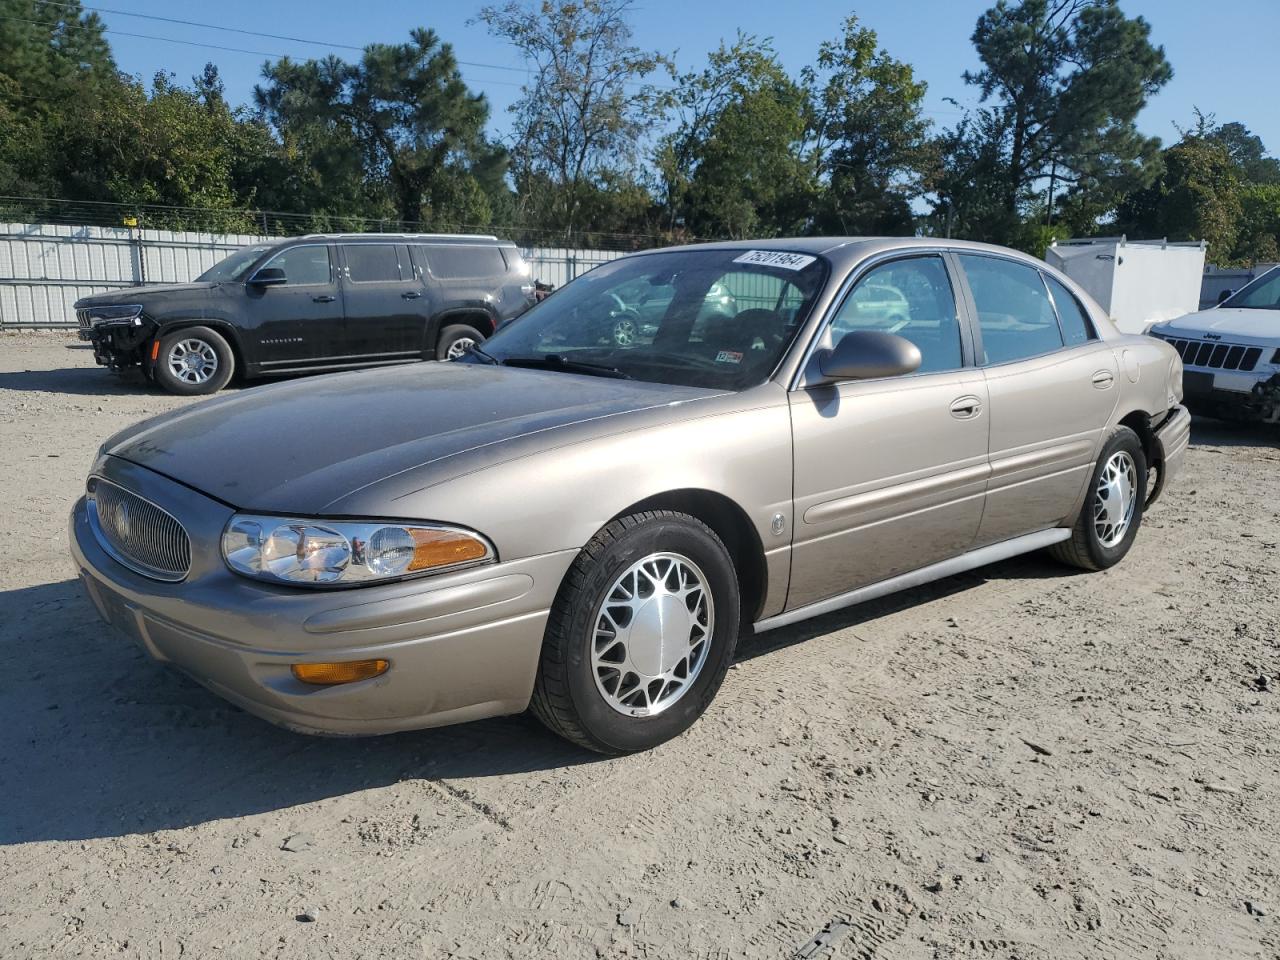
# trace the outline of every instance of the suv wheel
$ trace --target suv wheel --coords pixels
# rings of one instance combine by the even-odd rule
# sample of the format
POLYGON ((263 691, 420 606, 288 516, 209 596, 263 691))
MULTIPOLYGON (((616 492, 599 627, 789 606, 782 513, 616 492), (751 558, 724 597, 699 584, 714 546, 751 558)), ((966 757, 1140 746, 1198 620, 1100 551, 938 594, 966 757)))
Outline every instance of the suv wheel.
POLYGON ((227 341, 213 330, 203 327, 191 327, 174 331, 161 338, 154 373, 156 381, 168 392, 181 395, 201 395, 215 393, 228 383, 234 371, 234 355, 227 341))
POLYGON ((1104 446, 1092 475, 1084 504, 1073 528, 1071 538, 1049 548, 1052 555, 1061 561, 1091 571, 1101 570, 1115 565, 1127 554, 1135 539, 1143 517, 1148 479, 1148 468, 1141 440, 1133 430, 1123 426, 1118 428, 1104 446))
POLYGON ((740 607, 739 586, 732 561, 720 538, 703 523, 685 514, 662 511, 633 514, 610 523, 583 549, 565 577, 548 621, 531 707, 534 714, 553 731, 583 747, 608 755, 646 750, 685 732, 710 705, 733 659, 739 628, 740 607))
POLYGON ((456 359, 462 356, 474 346, 483 342, 486 338, 484 334, 474 327, 463 324, 447 325, 441 332, 436 346, 436 360, 449 360, 456 359))

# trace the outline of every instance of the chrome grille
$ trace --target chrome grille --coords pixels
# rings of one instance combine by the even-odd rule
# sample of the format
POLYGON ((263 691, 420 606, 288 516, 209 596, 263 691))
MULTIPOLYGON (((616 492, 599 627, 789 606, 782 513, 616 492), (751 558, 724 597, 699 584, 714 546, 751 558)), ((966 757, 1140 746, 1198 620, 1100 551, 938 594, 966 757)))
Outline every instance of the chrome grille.
POLYGON ((151 578, 175 582, 186 577, 190 567, 190 543, 186 531, 175 518, 149 501, 102 478, 92 478, 89 489, 94 531, 104 548, 123 564, 151 578))
POLYGON ((78 325, 81 330, 89 330, 92 326, 89 309, 80 309, 76 311, 76 316, 78 325))
POLYGON ((1261 347, 1225 343, 1218 341, 1201 341, 1161 337, 1177 350, 1186 367, 1198 367, 1212 369, 1235 370, 1247 372, 1254 370, 1263 352, 1261 347))

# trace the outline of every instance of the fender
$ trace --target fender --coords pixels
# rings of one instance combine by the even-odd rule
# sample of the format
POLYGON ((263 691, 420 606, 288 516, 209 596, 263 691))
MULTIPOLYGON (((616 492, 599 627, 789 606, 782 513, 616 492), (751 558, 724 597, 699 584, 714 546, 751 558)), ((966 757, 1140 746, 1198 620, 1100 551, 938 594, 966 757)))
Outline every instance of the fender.
POLYGON ((438 334, 439 330, 453 323, 466 323, 479 329, 487 336, 492 334, 496 328, 497 315, 492 306, 481 301, 476 301, 470 304, 450 307, 437 313, 433 318, 433 336, 438 334))
POLYGON ((242 375, 249 372, 247 368, 250 361, 245 356, 239 330, 226 320, 210 317, 183 317, 156 322, 155 327, 143 344, 143 370, 148 379, 152 379, 158 359, 156 354, 158 341, 171 332, 184 328, 202 326, 216 331, 227 340, 235 357, 238 372, 242 375))

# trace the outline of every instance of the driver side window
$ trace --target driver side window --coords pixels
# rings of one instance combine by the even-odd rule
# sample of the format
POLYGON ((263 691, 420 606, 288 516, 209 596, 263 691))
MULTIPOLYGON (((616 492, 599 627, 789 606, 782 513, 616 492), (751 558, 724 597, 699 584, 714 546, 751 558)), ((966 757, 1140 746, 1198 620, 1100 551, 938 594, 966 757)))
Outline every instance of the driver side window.
POLYGON ((963 366, 960 330, 954 295, 945 265, 940 257, 931 255, 892 261, 876 267, 863 276, 841 306, 831 325, 831 347, 835 347, 844 335, 853 331, 877 331, 896 334, 914 343, 921 352, 922 362, 916 373, 940 372, 958 369, 963 366))
POLYGON ((292 286, 311 285, 326 285, 330 283, 332 274, 329 249, 326 245, 314 244, 294 247, 280 253, 265 264, 264 268, 278 268, 283 270, 286 278, 286 285, 292 286))

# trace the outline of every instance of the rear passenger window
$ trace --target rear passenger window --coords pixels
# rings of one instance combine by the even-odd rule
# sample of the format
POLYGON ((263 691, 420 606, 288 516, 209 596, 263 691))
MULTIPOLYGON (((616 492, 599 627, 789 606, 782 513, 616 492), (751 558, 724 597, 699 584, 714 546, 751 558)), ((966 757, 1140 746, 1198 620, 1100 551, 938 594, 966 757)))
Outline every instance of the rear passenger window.
POLYGON ((495 246, 460 244, 415 246, 414 254, 420 265, 424 257, 432 276, 441 279, 463 279, 500 278, 506 274, 507 266, 499 248, 495 246))
POLYGON ((1085 343, 1094 338, 1092 325, 1083 307, 1077 299, 1061 282, 1046 274, 1045 278, 1049 286, 1061 323, 1062 332, 1068 346, 1073 346, 1085 343))
POLYGON ((943 261, 935 255, 894 261, 874 268, 863 277, 842 305, 832 324, 832 347, 845 334, 855 330, 871 330, 897 334, 915 344, 921 352, 922 362, 917 372, 923 373, 955 370, 963 366, 960 334, 953 291, 943 261))
POLYGON ((992 257, 961 253, 960 257, 976 304, 985 364, 996 364, 1029 358, 1062 348, 1064 344, 1054 309, 1038 270, 1026 265, 992 257))
POLYGON ((352 282, 399 282, 401 278, 399 259, 395 245, 391 244, 351 244, 343 248, 349 275, 352 282))

